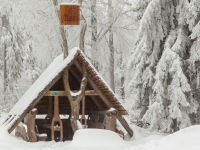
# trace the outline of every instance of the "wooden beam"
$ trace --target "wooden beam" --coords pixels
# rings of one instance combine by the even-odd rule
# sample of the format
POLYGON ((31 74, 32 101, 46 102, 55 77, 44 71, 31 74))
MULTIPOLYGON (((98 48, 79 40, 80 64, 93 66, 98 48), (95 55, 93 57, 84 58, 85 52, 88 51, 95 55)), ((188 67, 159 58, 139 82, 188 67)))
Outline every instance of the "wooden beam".
MULTIPOLYGON (((88 81, 89 83, 96 92, 101 98, 109 108, 113 107, 114 108, 113 104, 108 100, 104 94, 98 87, 94 81, 92 80, 90 74, 88 77, 88 81)), ((81 70, 81 66, 79 62, 76 60, 74 63, 80 72, 83 72, 81 70)))
POLYGON ((132 137, 134 133, 133 132, 133 131, 130 127, 126 121, 120 113, 118 113, 117 116, 117 118, 122 125, 128 133, 130 136, 131 137, 132 137))
MULTIPOLYGON (((47 92, 46 92, 45 96, 67 96, 65 91, 49 91, 47 92)), ((93 90, 88 90, 86 91, 85 92, 85 96, 91 96, 89 95, 95 96, 98 94, 93 90)), ((74 93, 79 92, 77 91, 71 91, 74 93)))

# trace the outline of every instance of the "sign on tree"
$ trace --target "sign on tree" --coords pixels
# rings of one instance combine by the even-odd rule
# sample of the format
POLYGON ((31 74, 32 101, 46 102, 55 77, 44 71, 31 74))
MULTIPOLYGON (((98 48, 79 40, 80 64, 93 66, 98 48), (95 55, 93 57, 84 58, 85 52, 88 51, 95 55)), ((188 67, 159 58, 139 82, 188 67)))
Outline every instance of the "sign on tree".
POLYGON ((60 24, 63 25, 79 25, 80 23, 80 17, 79 4, 63 3, 61 3, 60 6, 60 24))

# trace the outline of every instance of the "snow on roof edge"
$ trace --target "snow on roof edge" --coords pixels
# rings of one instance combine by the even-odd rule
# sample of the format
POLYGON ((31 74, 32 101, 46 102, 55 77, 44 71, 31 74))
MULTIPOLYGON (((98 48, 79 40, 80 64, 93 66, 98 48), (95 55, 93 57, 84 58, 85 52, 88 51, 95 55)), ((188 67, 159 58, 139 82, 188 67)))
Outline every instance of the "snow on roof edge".
POLYGON ((78 3, 68 3, 64 2, 59 4, 60 5, 73 5, 80 6, 80 4, 78 3))

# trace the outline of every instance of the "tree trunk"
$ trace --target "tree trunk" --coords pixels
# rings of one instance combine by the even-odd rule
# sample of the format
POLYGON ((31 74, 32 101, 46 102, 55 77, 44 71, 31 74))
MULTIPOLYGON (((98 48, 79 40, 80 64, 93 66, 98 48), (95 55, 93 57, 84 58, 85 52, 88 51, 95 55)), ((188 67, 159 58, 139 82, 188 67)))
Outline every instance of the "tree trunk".
MULTIPOLYGON (((66 67, 64 70, 63 79, 65 90, 67 94, 67 96, 70 102, 71 108, 71 125, 74 133, 78 128, 77 122, 79 118, 80 101, 82 100, 82 99, 85 93, 85 89, 87 85, 87 72, 85 67, 83 67, 83 77, 80 88, 81 92, 80 94, 77 94, 77 96, 73 97, 71 94, 69 83, 69 67, 66 67)), ((68 47, 67 40, 64 28, 65 27, 60 25, 60 32, 62 39, 62 44, 64 56, 64 60, 68 55, 68 47)), ((81 13, 81 18, 84 19, 84 23, 81 30, 80 37, 80 47, 84 52, 84 41, 85 33, 87 25, 85 19, 81 13)), ((59 11, 55 8, 59 5, 58 4, 57 0, 53 0, 53 2, 57 16, 59 19, 59 11)), ((79 0, 79 3, 82 4, 82 0, 79 0)))
MULTIPOLYGON (((109 32, 109 41, 110 57, 110 69, 109 73, 110 81, 110 87, 111 87, 114 92, 115 90, 115 86, 114 79, 115 81, 114 74, 114 52, 113 37, 113 32, 112 27, 110 27, 109 32)), ((109 0, 108 3, 108 14, 109 24, 112 24, 113 20, 113 17, 112 12, 113 14, 112 0, 109 0)))
POLYGON ((121 82, 120 83, 120 91, 122 100, 125 100, 125 77, 124 64, 122 56, 122 50, 120 50, 120 57, 119 61, 120 67, 120 75, 121 73, 120 78, 121 82))
POLYGON ((175 132, 179 130, 177 119, 173 119, 174 131, 175 132))
POLYGON ((96 0, 91 0, 91 35, 92 33, 91 38, 92 55, 93 59, 92 62, 95 68, 98 70, 98 63, 96 59, 97 55, 96 57, 97 49, 96 45, 95 47, 97 40, 97 20, 96 5, 96 0))
MULTIPOLYGON (((85 34, 87 27, 87 23, 83 15, 82 10, 81 13, 81 29, 80 33, 79 46, 82 51, 85 52, 84 46, 85 38, 85 34)), ((82 7, 82 1, 84 0, 79 0, 80 7, 82 7)))
POLYGON ((92 30, 91 43, 92 46, 90 47, 94 47, 94 45, 97 39, 97 25, 96 10, 96 0, 91 0, 91 26, 92 30))
MULTIPOLYGON (((3 78, 4 79, 3 83, 4 89, 3 87, 4 92, 3 90, 4 99, 4 103, 6 100, 6 92, 8 84, 7 83, 7 71, 6 56, 6 44, 4 43, 2 43, 3 57, 3 65, 4 69, 3 78)), ((1 31, 4 32, 4 29, 3 28, 5 28, 5 30, 8 30, 9 22, 6 16, 7 15, 3 15, 2 20, 2 25, 3 29, 2 27, 3 30, 1 31)))
MULTIPOLYGON (((62 44, 64 56, 65 59, 68 55, 68 44, 67 40, 66 36, 67 38, 64 27, 63 25, 60 25, 60 32, 62 40, 62 44)), ((55 12, 57 16, 57 17, 59 21, 59 11, 56 7, 58 6, 58 4, 57 0, 53 0, 53 3, 55 8, 55 12)))
POLYGON ((3 90, 4 101, 6 101, 6 96, 7 82, 7 76, 6 69, 7 71, 6 66, 6 45, 4 44, 2 44, 3 52, 3 60, 4 58, 3 63, 4 69, 3 80, 4 78, 3 87, 4 87, 3 90))
POLYGON ((80 92, 81 90, 80 94, 75 95, 77 96, 73 96, 72 97, 71 92, 68 79, 69 79, 68 70, 70 69, 67 67, 65 68, 63 78, 65 91, 69 100, 71 107, 71 124, 73 132, 77 132, 75 131, 78 130, 78 126, 77 122, 79 119, 80 103, 82 99, 83 99, 85 95, 85 91, 87 84, 87 71, 84 65, 82 65, 83 75, 82 80, 80 86, 80 92))

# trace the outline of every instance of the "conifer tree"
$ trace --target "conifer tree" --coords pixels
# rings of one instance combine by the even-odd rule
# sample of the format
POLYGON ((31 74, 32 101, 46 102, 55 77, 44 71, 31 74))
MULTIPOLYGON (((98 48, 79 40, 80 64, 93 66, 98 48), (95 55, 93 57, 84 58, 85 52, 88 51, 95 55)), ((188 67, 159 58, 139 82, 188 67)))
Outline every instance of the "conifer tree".
POLYGON ((190 79, 191 70, 192 63, 196 62, 198 55, 194 60, 195 54, 194 50, 194 45, 198 39, 194 30, 199 30, 198 24, 199 20, 199 0, 146 0, 144 1, 137 1, 135 10, 137 18, 140 22, 138 41, 134 50, 133 50, 131 59, 128 64, 129 68, 134 67, 136 70, 130 85, 130 90, 137 89, 137 95, 134 100, 134 104, 133 108, 141 110, 140 116, 143 121, 150 123, 150 129, 157 129, 166 132, 171 132, 191 125, 191 121, 189 115, 197 112, 198 104, 192 92, 192 83, 190 79))

